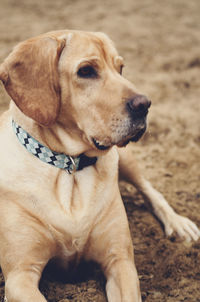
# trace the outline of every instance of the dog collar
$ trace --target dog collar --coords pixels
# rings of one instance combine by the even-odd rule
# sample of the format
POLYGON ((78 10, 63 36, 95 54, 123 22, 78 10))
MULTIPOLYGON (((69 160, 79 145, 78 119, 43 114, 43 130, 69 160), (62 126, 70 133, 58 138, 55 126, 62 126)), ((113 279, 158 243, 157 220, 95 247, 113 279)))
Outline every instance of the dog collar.
POLYGON ((49 149, 49 148, 43 145, 38 141, 34 138, 20 126, 13 120, 12 121, 12 126, 15 133, 20 143, 32 154, 37 157, 42 161, 46 163, 50 164, 58 168, 66 170, 69 174, 73 174, 76 171, 82 170, 84 168, 88 166, 93 165, 97 162, 97 157, 87 157, 86 155, 82 154, 80 156, 76 157, 72 157, 63 153, 58 153, 49 149))

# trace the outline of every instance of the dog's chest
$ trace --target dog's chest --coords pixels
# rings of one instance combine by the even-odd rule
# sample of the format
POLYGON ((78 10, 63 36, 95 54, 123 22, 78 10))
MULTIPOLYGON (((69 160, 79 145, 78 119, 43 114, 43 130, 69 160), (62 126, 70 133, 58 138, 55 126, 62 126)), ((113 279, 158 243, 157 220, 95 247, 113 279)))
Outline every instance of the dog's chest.
POLYGON ((57 216, 53 223, 60 223, 63 218, 62 231, 63 238, 71 238, 65 242, 66 254, 71 252, 71 254, 82 251, 89 238, 89 234, 91 234, 92 230, 101 218, 113 200, 116 191, 115 187, 117 186, 117 160, 113 160, 111 165, 102 165, 95 167, 87 168, 79 172, 74 176, 62 174, 57 182, 57 202, 63 210, 61 215, 60 210, 54 213, 57 216))

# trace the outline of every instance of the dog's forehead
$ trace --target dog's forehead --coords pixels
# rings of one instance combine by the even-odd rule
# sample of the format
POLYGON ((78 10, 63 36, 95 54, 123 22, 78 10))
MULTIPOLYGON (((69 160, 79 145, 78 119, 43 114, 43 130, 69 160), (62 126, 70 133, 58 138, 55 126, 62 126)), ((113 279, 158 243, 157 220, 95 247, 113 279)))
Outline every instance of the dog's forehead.
POLYGON ((111 59, 116 62, 117 62, 121 59, 122 60, 117 51, 112 40, 109 39, 108 36, 102 33, 98 33, 82 32, 80 33, 76 32, 74 33, 70 33, 67 35, 66 42, 66 46, 73 51, 75 48, 76 50, 73 54, 80 58, 83 57, 92 57, 97 56, 101 58, 102 58, 103 56, 104 60, 108 61, 111 59))

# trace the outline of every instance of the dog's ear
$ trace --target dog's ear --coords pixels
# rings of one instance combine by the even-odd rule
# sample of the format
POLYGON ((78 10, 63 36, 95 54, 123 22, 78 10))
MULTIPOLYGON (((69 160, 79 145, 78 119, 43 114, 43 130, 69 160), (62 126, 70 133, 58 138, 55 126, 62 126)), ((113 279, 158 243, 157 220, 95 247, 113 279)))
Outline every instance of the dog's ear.
POLYGON ((59 113, 60 105, 60 92, 58 68, 58 61, 66 42, 64 38, 60 40, 54 37, 46 37, 42 36, 28 40, 19 44, 7 58, 0 67, 0 77, 8 93, 22 112, 42 125, 48 126, 54 123, 59 113))

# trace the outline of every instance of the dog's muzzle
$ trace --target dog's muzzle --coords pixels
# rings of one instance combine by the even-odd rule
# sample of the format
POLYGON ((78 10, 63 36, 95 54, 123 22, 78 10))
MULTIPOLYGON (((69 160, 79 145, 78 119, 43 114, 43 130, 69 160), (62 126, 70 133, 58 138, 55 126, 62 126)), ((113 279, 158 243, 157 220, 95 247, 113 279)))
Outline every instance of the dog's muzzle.
POLYGON ((131 137, 130 141, 137 142, 142 136, 145 133, 146 129, 146 117, 148 113, 148 111, 151 105, 151 102, 146 96, 142 95, 137 95, 127 101, 127 108, 130 114, 134 124, 136 125, 136 133, 131 137), (137 130, 137 124, 140 125, 137 130))
POLYGON ((146 130, 146 117, 148 113, 148 109, 150 108, 151 104, 151 102, 146 96, 142 95, 136 95, 131 98, 127 100, 126 107, 127 111, 128 111, 131 122, 131 125, 128 132, 129 132, 125 138, 118 144, 116 144, 120 147, 123 147, 127 145, 130 141, 135 142, 137 142, 142 136, 146 130))
POLYGON ((107 138, 101 139, 93 138, 93 143, 97 149, 102 150, 106 150, 115 145, 119 147, 123 147, 127 145, 130 141, 137 142, 142 136, 146 130, 146 117, 148 113, 148 110, 151 105, 151 101, 149 101, 147 97, 143 95, 136 95, 131 98, 129 98, 125 104, 126 116, 125 118, 121 118, 113 119, 112 122, 113 133, 111 139, 105 139, 107 138), (116 122, 117 119, 117 124, 116 122))

